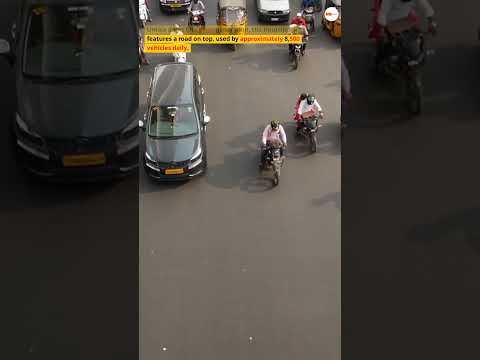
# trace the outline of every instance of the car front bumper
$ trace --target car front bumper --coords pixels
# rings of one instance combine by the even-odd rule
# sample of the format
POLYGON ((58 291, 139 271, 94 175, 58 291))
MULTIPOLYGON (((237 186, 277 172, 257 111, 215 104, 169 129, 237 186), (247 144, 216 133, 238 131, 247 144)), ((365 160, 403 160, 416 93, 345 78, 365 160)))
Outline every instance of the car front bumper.
POLYGON ((185 181, 191 179, 200 175, 204 174, 206 170, 206 166, 205 161, 190 169, 187 167, 182 167, 184 171, 182 174, 166 174, 167 167, 157 167, 149 162, 144 158, 143 162, 145 171, 149 177, 158 181, 185 181))
POLYGON ((274 23, 281 22, 287 22, 290 18, 290 12, 285 14, 285 13, 262 12, 259 12, 260 17, 263 21, 274 22, 274 23))
POLYGON ((16 153, 17 159, 22 167, 27 171, 33 175, 48 181, 59 182, 92 182, 113 180, 126 177, 134 173, 138 170, 139 162, 139 151, 138 147, 134 148, 127 152, 121 155, 107 155, 107 160, 104 165, 90 166, 65 167, 61 161, 61 157, 50 154, 50 158, 47 160, 34 155, 23 147, 21 141, 15 139, 16 143, 16 153))

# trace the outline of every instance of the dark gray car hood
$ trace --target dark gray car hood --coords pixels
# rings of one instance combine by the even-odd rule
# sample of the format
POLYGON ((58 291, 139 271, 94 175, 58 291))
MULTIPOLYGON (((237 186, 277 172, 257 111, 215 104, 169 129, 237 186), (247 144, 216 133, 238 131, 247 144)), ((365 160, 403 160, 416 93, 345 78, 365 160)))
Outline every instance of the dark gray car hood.
POLYGON ((138 107, 138 76, 136 72, 131 72, 125 75, 101 81, 91 82, 58 82, 54 83, 46 82, 37 82, 24 79, 20 92, 20 115, 32 130, 44 137, 59 138, 89 137, 110 134, 121 130, 128 125, 129 117, 133 115, 138 107))
POLYGON ((199 134, 193 136, 176 139, 161 139, 147 138, 146 145, 146 150, 153 159, 159 162, 180 162, 190 160, 197 149, 199 145, 199 134))

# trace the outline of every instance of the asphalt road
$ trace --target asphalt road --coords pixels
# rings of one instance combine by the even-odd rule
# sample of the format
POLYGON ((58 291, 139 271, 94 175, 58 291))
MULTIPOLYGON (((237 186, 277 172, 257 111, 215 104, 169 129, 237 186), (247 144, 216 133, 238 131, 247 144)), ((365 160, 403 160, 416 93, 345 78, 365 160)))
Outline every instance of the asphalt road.
MULTIPOLYGON (((142 173, 140 177, 140 345, 142 360, 159 359, 215 359, 340 360, 340 143, 339 126, 340 104, 340 46, 320 31, 311 38, 307 55, 296 72, 290 69, 285 48, 272 45, 241 46, 235 53, 222 46, 196 46, 187 58, 197 66, 205 87, 207 111, 212 118, 208 131, 209 170, 206 176, 180 185, 163 185, 152 182, 142 173), (328 117, 319 134, 319 153, 310 156, 305 146, 294 141, 291 118, 296 97, 305 90, 315 92, 328 117), (284 122, 289 140, 288 156, 279 187, 272 189, 267 173, 262 177, 258 171, 260 136, 264 126, 273 118, 284 122)), ((186 15, 165 15, 153 8, 154 24, 186 23, 186 15)), ((140 102, 144 103, 146 87, 154 65, 144 69, 141 78, 140 102)), ((207 0, 207 23, 214 24, 216 3, 207 0)), ((248 0, 249 22, 256 25, 255 3, 248 0)), ((171 55, 151 55, 152 63, 171 61, 171 55)))
MULTIPOLYGON (((1 297, 0 302, 1 334, 0 359, 133 359, 138 358, 138 177, 133 177, 120 183, 97 185, 54 185, 37 182, 27 178, 16 162, 11 146, 8 129, 11 114, 15 111, 14 80, 10 66, 0 58, 0 81, 2 92, 0 99, 0 159, 2 166, 0 185, 0 240, 1 297)), ((0 14, 0 38, 8 38, 18 1, 3 2, 0 14)))
POLYGON ((342 53, 350 70, 354 99, 351 105, 342 109, 342 116, 353 125, 345 134, 342 145, 342 354, 345 359, 365 358, 372 359, 456 359, 478 358, 479 352, 475 335, 480 318, 478 310, 480 295, 478 280, 480 273, 480 204, 478 194, 480 175, 475 166, 478 154, 479 112, 478 100, 480 71, 479 66, 480 53, 476 36, 479 18, 469 15, 478 12, 479 6, 467 1, 456 2, 453 9, 450 2, 432 1, 437 13, 439 34, 428 42, 436 52, 424 69, 425 107, 423 115, 411 120, 405 114, 394 83, 374 81, 369 70, 373 53, 367 39, 368 7, 352 1, 344 7, 344 33, 342 53))

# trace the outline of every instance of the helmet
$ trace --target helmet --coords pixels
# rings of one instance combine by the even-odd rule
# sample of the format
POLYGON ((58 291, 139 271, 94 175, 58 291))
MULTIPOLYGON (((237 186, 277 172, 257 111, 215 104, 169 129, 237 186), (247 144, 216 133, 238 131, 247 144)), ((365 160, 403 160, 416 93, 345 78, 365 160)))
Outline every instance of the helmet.
POLYGON ((173 28, 174 26, 174 30, 179 30, 180 28, 178 24, 174 24, 173 28))
POLYGON ((304 100, 309 96, 305 93, 302 93, 300 96, 300 100, 303 101, 304 100))
POLYGON ((300 12, 299 12, 295 15, 298 17, 302 17, 302 13, 300 12))
POLYGON ((271 121, 270 125, 273 130, 277 130, 279 127, 279 122, 275 120, 271 121))
POLYGON ((313 104, 315 100, 315 96, 313 94, 309 94, 307 97, 307 102, 310 106, 311 105, 313 104))

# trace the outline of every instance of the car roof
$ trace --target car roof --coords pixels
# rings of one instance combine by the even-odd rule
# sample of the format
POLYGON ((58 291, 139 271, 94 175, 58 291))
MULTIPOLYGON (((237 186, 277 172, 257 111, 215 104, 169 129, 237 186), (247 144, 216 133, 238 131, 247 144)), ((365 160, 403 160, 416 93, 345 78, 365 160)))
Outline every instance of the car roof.
POLYGON ((155 67, 154 76, 153 74, 151 101, 152 105, 162 106, 180 104, 193 104, 193 83, 195 67, 190 63, 169 63, 167 64, 160 64, 155 67))

